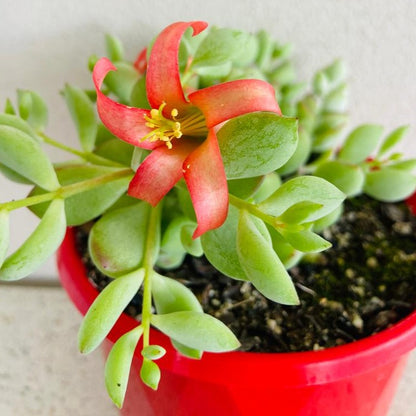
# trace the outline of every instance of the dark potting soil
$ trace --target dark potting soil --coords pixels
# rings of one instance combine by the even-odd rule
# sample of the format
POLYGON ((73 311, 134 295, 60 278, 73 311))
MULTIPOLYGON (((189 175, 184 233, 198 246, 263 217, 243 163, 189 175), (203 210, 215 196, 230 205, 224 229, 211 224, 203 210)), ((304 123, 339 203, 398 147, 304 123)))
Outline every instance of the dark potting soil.
MULTIPOLYGON (((323 236, 333 244, 332 248, 300 263, 289 271, 297 288, 301 304, 297 306, 283 306, 267 300, 248 282, 237 281, 223 275, 213 268, 204 257, 198 258, 187 256, 180 269, 162 272, 167 276, 174 277, 192 289, 198 296, 205 312, 209 313, 221 320, 234 332, 241 342, 243 351, 268 352, 282 352, 316 350, 347 343, 363 338, 387 328, 416 309, 416 217, 411 214, 405 204, 381 204, 364 196, 346 202, 343 216, 337 223, 324 232, 323 236)), ((84 230, 78 229, 78 242, 89 272, 90 280, 101 290, 110 280, 95 269, 85 252, 87 236, 84 230)), ((141 298, 139 293, 125 311, 133 316, 140 315, 141 298)))

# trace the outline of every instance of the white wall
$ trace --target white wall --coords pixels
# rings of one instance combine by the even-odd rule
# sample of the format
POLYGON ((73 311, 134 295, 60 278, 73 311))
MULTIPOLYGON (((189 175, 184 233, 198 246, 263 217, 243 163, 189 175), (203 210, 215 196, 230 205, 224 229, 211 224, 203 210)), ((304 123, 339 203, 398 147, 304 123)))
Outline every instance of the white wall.
MULTIPOLYGON (((349 66, 351 126, 363 122, 383 123, 387 129, 403 124, 412 124, 412 128, 405 146, 411 153, 416 154, 416 10, 416 3, 411 0, 267 0, 257 1, 195 0, 191 1, 95 0, 72 1, 62 0, 0 0, 0 107, 7 97, 15 98, 15 88, 34 89, 46 99, 50 107, 50 136, 67 140, 71 145, 76 145, 75 132, 58 92, 66 82, 85 87, 91 86, 90 74, 86 69, 86 59, 91 53, 104 54, 103 33, 117 34, 124 42, 129 56, 133 59, 138 51, 162 28, 173 21, 202 19, 219 26, 227 26, 253 31, 264 28, 283 42, 292 42, 295 47, 295 58, 300 79, 309 79, 313 71, 341 56, 349 66)), ((20 214, 18 224, 13 223, 16 245, 35 224, 30 214, 20 214)), ((24 195, 25 190, 18 189, 0 178, 0 201, 24 195)), ((55 272, 51 261, 38 275, 54 278, 55 272)))

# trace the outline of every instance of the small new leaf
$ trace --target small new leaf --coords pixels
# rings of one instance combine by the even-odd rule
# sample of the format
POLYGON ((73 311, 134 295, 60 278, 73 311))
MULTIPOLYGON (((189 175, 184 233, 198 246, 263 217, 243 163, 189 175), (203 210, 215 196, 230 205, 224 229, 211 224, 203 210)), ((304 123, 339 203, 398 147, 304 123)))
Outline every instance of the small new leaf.
POLYGON ((46 105, 42 98, 36 93, 32 91, 24 90, 18 90, 18 99, 19 113, 22 119, 26 120, 31 127, 36 131, 43 131, 47 124, 48 118, 48 110, 46 105))
POLYGON ((97 297, 90 307, 82 322, 78 335, 78 340, 79 350, 83 353, 87 354, 97 348, 107 335, 125 308, 138 291, 143 281, 144 275, 144 269, 140 269, 113 280, 97 297))
POLYGON ((322 204, 317 203, 309 201, 302 201, 295 204, 290 207, 281 215, 280 214, 279 220, 287 224, 299 224, 305 221, 312 214, 318 210, 322 208, 322 204))
POLYGON ((109 34, 106 34, 105 36, 106 50, 108 57, 111 61, 122 61, 124 58, 124 49, 121 41, 116 37, 109 34))
POLYGON ((331 247, 331 243, 326 240, 317 234, 313 232, 308 230, 304 230, 295 232, 290 232, 282 230, 279 230, 289 244, 299 251, 307 253, 311 253, 320 252, 325 250, 331 247))
POLYGON ((149 345, 144 348, 143 349, 141 353, 143 357, 153 361, 161 358, 166 354, 166 350, 161 346, 157 345, 149 345))
POLYGON ((141 379, 146 385, 154 390, 157 390, 159 382, 161 377, 161 373, 159 368, 157 364, 152 361, 148 359, 144 358, 141 369, 140 374, 141 379))
POLYGON ((382 157, 383 156, 391 150, 399 143, 401 142, 401 141, 409 131, 409 126, 401 126, 389 134, 384 140, 378 152, 378 157, 382 157))
POLYGON ((112 348, 107 358, 105 369, 105 382, 108 393, 110 397, 117 407, 121 408, 123 404, 129 377, 131 365, 137 344, 143 332, 142 326, 138 326, 125 334, 118 339, 112 348))

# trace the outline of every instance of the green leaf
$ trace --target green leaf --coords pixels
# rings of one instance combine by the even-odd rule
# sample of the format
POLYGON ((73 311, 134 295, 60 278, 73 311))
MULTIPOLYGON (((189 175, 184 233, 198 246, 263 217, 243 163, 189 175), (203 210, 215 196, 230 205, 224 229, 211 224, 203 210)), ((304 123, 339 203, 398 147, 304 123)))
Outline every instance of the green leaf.
POLYGON ((287 162, 296 149, 298 137, 297 132, 297 120, 278 116, 277 114, 266 112, 256 112, 243 115, 230 120, 216 133, 226 173, 228 179, 235 179, 260 176, 271 172, 277 169, 287 162))
POLYGON ((93 261, 99 270, 109 276, 116 277, 138 268, 142 262, 147 230, 148 219, 150 212, 150 205, 144 202, 139 203, 112 211, 102 216, 94 225, 91 230, 89 240, 89 250, 93 261))
POLYGON ((258 188, 255 193, 253 197, 256 203, 259 203, 268 198, 280 186, 282 182, 280 177, 275 171, 263 176, 263 180, 258 188))
POLYGON ((256 62, 258 66, 262 71, 267 70, 270 66, 271 61, 275 47, 275 41, 271 38, 270 34, 265 31, 266 30, 262 30, 257 33, 258 47, 258 53, 256 58, 256 62))
POLYGON ((47 156, 43 151, 38 142, 29 135, 23 131, 7 125, 0 125, 0 162, 10 169, 25 177, 34 183, 47 190, 52 191, 59 188, 59 184, 53 167, 47 156))
POLYGON ((188 218, 181 216, 173 219, 168 225, 163 233, 157 265, 165 269, 172 269, 180 266, 186 254, 186 251, 181 240, 181 231, 184 226, 189 225, 195 226, 195 223, 191 222, 188 218))
POLYGON ((190 254, 195 257, 199 257, 203 255, 203 251, 200 238, 193 239, 193 234, 196 227, 194 223, 191 225, 186 225, 181 229, 180 234, 180 240, 183 247, 185 248, 186 252, 190 254))
POLYGON ((313 231, 318 232, 320 232, 327 228, 331 225, 338 221, 339 217, 340 218, 343 211, 343 204, 340 204, 335 210, 323 217, 317 220, 313 223, 313 231))
POLYGON ((331 183, 321 178, 313 176, 300 176, 292 179, 286 182, 269 197, 258 206, 261 211, 274 216, 279 216, 290 207, 299 202, 308 201, 322 205, 322 208, 311 214, 307 219, 309 221, 315 221, 331 212, 340 205, 345 198, 345 195, 331 183))
POLYGON ((23 244, 12 254, 5 260, 0 270, 0 280, 17 280, 22 278, 37 270, 59 247, 65 235, 66 227, 64 208, 64 200, 60 199, 54 199, 51 203, 37 227, 23 244))
POLYGON ((378 157, 382 157, 383 156, 395 147, 405 136, 408 132, 410 126, 401 126, 392 132, 384 139, 380 148, 378 152, 378 157))
POLYGON ((342 60, 338 59, 331 64, 323 70, 328 79, 333 83, 336 83, 340 81, 345 78, 347 70, 345 64, 342 60))
POLYGON ((130 99, 131 105, 138 108, 147 109, 151 109, 151 107, 149 103, 147 98, 146 85, 146 78, 147 77, 143 76, 142 77, 138 79, 131 92, 131 96, 130 99))
POLYGON ((405 160, 393 163, 390 165, 388 165, 392 168, 399 170, 403 170, 411 172, 416 169, 416 159, 408 159, 406 160, 405 160))
POLYGON ((193 348, 188 347, 176 341, 171 339, 171 342, 175 349, 179 352, 186 357, 194 359, 201 359, 203 354, 203 351, 193 348))
MULTIPOLYGON (((130 179, 130 177, 115 180, 104 184, 98 185, 94 189, 79 193, 65 199, 65 211, 68 225, 73 226, 80 225, 89 221, 99 216, 113 204, 127 189, 130 179)), ((64 186, 99 177, 116 171, 116 169, 102 166, 78 165, 71 165, 56 169, 56 171, 60 184, 64 186)), ((31 207, 31 209, 37 216, 42 216, 47 208, 48 202, 31 207)), ((42 194, 43 190, 36 188, 31 192, 31 196, 42 194)))
POLYGON ((130 166, 134 148, 133 146, 127 143, 116 138, 106 141, 96 148, 94 153, 107 159, 115 161, 122 164, 126 166, 130 166))
POLYGON ((152 315, 151 319, 151 323, 162 332, 171 338, 189 347, 210 352, 224 352, 233 350, 239 347, 240 344, 231 331, 220 321, 210 315, 199 312, 191 311, 181 311, 160 315, 152 315))
POLYGON ((22 119, 26 120, 33 129, 37 131, 43 131, 47 124, 48 118, 48 110, 46 105, 42 98, 36 93, 32 91, 26 90, 18 90, 18 99, 19 113, 22 119))
POLYGON ((283 237, 279 232, 275 229, 268 225, 268 228, 272 242, 273 248, 276 253, 286 269, 289 269, 295 265, 302 258, 303 254, 292 247, 283 237))
POLYGON ((121 408, 123 404, 129 377, 131 365, 136 347, 143 332, 142 326, 138 326, 125 334, 118 339, 112 348, 107 358, 105 369, 105 382, 108 393, 110 397, 117 407, 121 408))
POLYGON ((146 385, 154 390, 157 390, 159 382, 161 377, 161 373, 159 368, 156 363, 152 361, 145 358, 143 361, 141 369, 140 376, 142 380, 146 385))
POLYGON ((136 69, 130 64, 126 62, 113 62, 117 69, 117 71, 112 71, 106 76, 105 81, 105 85, 119 98, 122 103, 129 104, 130 102, 131 96, 133 89, 137 82, 140 76, 136 69))
POLYGON ((211 30, 201 43, 196 51, 192 64, 193 68, 204 66, 215 66, 230 61, 238 61, 244 58, 243 54, 246 50, 247 46, 251 45, 250 36, 247 32, 238 31, 226 28, 212 28, 211 30))
POLYGON ((246 199, 252 196, 257 190, 263 180, 263 176, 257 177, 240 179, 228 180, 228 189, 230 193, 242 199, 246 199))
POLYGON ((0 269, 3 263, 3 262, 6 257, 9 245, 10 238, 9 219, 9 212, 6 210, 0 210, 0 269))
POLYGON ((97 124, 94 106, 87 94, 81 89, 67 84, 64 89, 64 96, 72 118, 76 126, 82 148, 86 151, 89 152, 93 150, 97 133, 97 124))
POLYGON ((328 161, 319 165, 314 173, 315 175, 323 178, 330 182, 334 185, 349 197, 355 196, 361 193, 364 184, 365 176, 361 167, 356 165, 351 164, 340 161, 328 161))
POLYGON ((152 361, 157 360, 161 358, 166 354, 166 350, 162 347, 158 345, 149 345, 144 348, 143 349, 141 353, 143 357, 152 361))
POLYGON ((237 230, 239 215, 239 210, 230 204, 228 215, 223 225, 217 229, 204 233, 201 237, 201 241, 205 256, 214 267, 222 273, 233 278, 243 280, 247 280, 247 276, 241 266, 237 252, 237 248, 236 244, 237 238, 237 230))
POLYGON ((191 311, 202 312, 202 308, 198 300, 191 290, 174 279, 166 277, 154 272, 152 275, 152 294, 156 309, 159 314, 164 314, 181 311, 191 311))
POLYGON ((115 279, 108 285, 104 289, 93 302, 83 320, 78 335, 78 345, 81 352, 86 354, 91 352, 98 347, 105 338, 120 316, 123 311, 138 291, 143 281, 145 270, 139 269, 115 279))
POLYGON ((276 83, 280 85, 285 85, 290 83, 295 80, 295 72, 293 64, 290 60, 283 62, 274 69, 273 69, 269 75, 270 79, 272 83, 276 83))
POLYGON ((320 252, 327 249, 331 247, 331 243, 312 231, 306 230, 291 232, 278 229, 282 234, 289 244, 299 251, 307 253, 320 252))
POLYGON ((16 112, 10 99, 8 98, 7 97, 5 106, 4 111, 4 113, 10 115, 16 115, 16 112))
POLYGON ((322 208, 322 205, 314 202, 308 201, 302 201, 293 205, 286 210, 279 218, 283 223, 290 224, 299 224, 303 222, 313 213, 318 210, 322 208))
POLYGON ((330 92, 326 96, 323 103, 323 107, 325 111, 335 112, 339 112, 341 113, 347 111, 348 101, 348 86, 344 83, 335 88, 330 92))
POLYGON ((5 177, 14 182, 24 184, 29 184, 33 185, 33 182, 29 180, 23 176, 17 173, 3 164, 0 164, 0 171, 5 177))
POLYGON ((366 179, 364 187, 364 192, 374 198, 384 202, 396 202, 404 199, 412 195, 416 187, 416 178, 408 171, 391 168, 384 168, 382 169, 369 172, 366 176, 366 179))
POLYGON ((116 37, 106 33, 105 38, 106 50, 108 57, 111 61, 122 61, 124 58, 124 52, 122 42, 116 37))
POLYGON ((311 136, 304 130, 300 128, 299 133, 298 143, 295 151, 289 159, 283 166, 279 168, 277 172, 281 175, 287 175, 296 172, 299 168, 303 166, 308 159, 310 155, 312 143, 311 142, 311 136))
POLYGON ((293 283, 283 264, 273 249, 271 241, 267 241, 259 231, 250 215, 245 211, 241 211, 238 227, 237 242, 237 249, 241 265, 250 280, 256 288, 266 297, 276 302, 290 305, 299 304, 299 300, 293 283))
POLYGON ((339 160, 355 164, 362 162, 374 152, 379 143, 383 131, 383 127, 378 125, 371 125, 369 124, 360 126, 353 130, 347 138, 341 150, 338 155, 339 160))

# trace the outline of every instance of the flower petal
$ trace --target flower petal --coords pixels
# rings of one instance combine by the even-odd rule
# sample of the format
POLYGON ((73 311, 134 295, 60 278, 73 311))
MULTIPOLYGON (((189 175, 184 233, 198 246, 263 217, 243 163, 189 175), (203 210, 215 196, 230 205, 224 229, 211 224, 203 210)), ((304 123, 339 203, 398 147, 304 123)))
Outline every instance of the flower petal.
POLYGON ((139 167, 134 177, 130 183, 128 191, 129 195, 148 202, 155 207, 158 203, 183 176, 183 163, 187 156, 195 149, 198 144, 191 140, 176 140, 173 145, 173 149, 169 149, 164 145, 159 147, 154 150, 146 158, 139 167))
POLYGON ((146 72, 147 64, 147 48, 144 48, 139 54, 134 63, 134 66, 140 74, 144 74, 146 72))
POLYGON ((228 208, 228 191, 226 177, 216 136, 213 130, 210 130, 207 139, 195 150, 191 153, 184 163, 184 177, 188 187, 197 218, 198 226, 193 235, 194 239, 206 232, 222 225, 227 216, 228 208))
POLYGON ((139 141, 139 140, 151 131, 145 124, 144 115, 151 113, 147 110, 131 107, 115 102, 100 91, 100 88, 107 73, 117 69, 107 58, 101 58, 96 64, 93 71, 93 79, 97 94, 97 109, 101 120, 106 127, 117 137, 129 143, 142 148, 149 149, 153 149, 161 144, 158 142, 139 141))
POLYGON ((169 114, 174 107, 180 111, 186 108, 189 104, 186 99, 183 92, 179 73, 178 54, 181 38, 188 27, 192 27, 195 36, 207 27, 207 23, 198 21, 196 22, 180 22, 174 23, 164 29, 157 38, 152 48, 147 68, 147 73, 146 84, 148 100, 152 108, 158 108, 164 102, 166 103, 165 114, 169 114))
POLYGON ((207 127, 211 128, 216 125, 237 116, 248 113, 258 111, 265 111, 274 112, 281 115, 280 109, 275 97, 275 92, 273 87, 265 81, 252 79, 231 81, 199 90, 189 95, 190 102, 199 108, 205 116, 207 127))

